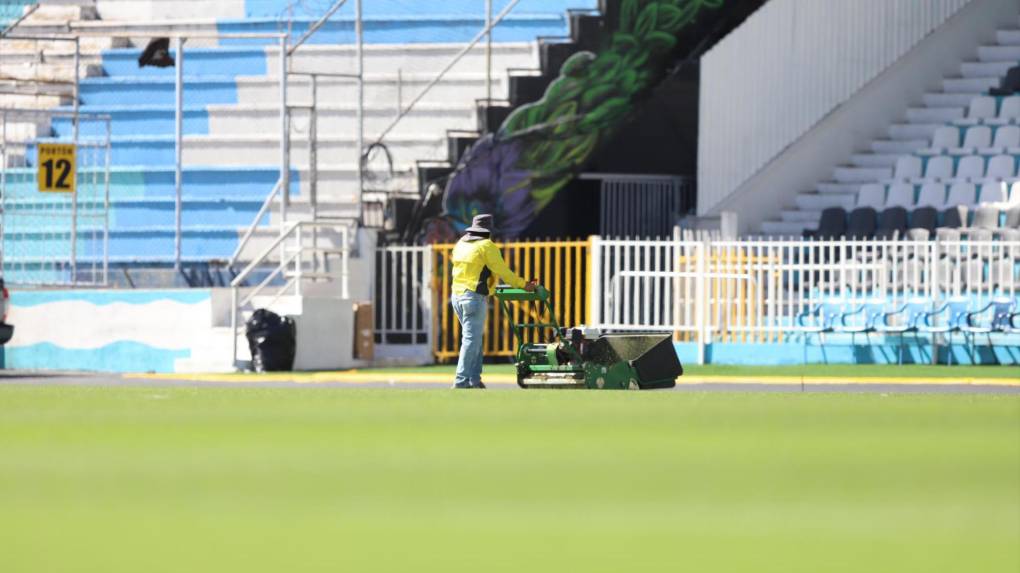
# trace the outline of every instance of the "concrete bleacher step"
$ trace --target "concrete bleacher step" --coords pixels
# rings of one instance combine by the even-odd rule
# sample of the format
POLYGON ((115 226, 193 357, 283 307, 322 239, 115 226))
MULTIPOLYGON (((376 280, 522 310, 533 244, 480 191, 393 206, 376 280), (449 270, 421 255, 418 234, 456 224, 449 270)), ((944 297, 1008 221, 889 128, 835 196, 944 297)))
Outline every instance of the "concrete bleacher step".
POLYGON ((913 139, 891 140, 880 139, 872 141, 870 146, 872 151, 877 154, 885 154, 900 155, 912 153, 919 149, 926 147, 931 141, 927 139, 913 139))
MULTIPOLYGON (((279 107, 260 105, 208 105, 209 121, 209 132, 218 135, 269 133, 279 132, 279 107)), ((474 106, 466 107, 455 104, 422 104, 414 108, 394 129, 393 134, 400 135, 431 133, 441 136, 449 129, 468 129, 475 126, 476 118, 474 106)), ((356 129, 357 109, 349 104, 321 104, 317 111, 317 126, 319 135, 343 134, 352 137, 356 129)), ((365 134, 379 133, 391 124, 396 115, 396 109, 385 107, 365 107, 364 114, 365 134)), ((304 129, 308 122, 308 115, 302 110, 293 114, 292 125, 297 129, 304 129)), ((294 140, 300 136, 291 136, 294 140)))
MULTIPOLYGON (((395 109, 405 106, 425 88, 434 78, 434 74, 400 73, 367 73, 365 79, 365 101, 380 107, 391 106, 395 109)), ((482 99, 486 96, 485 73, 451 73, 444 77, 443 81, 431 88, 421 100, 421 104, 444 103, 482 99)), ((275 78, 263 76, 242 76, 237 78, 237 101, 273 105, 278 105, 280 97, 279 83, 275 78)), ((317 81, 318 102, 354 102, 357 95, 357 85, 348 80, 320 77, 317 81)), ((311 85, 307 78, 296 76, 288 81, 288 101, 310 101, 311 85)), ((492 77, 492 95, 494 99, 505 99, 507 94, 507 77, 503 75, 492 77)))
POLYGON ((923 100, 924 105, 935 107, 967 107, 973 98, 981 94, 980 90, 972 93, 958 93, 930 92, 923 95, 923 100))
POLYGON ((851 209, 856 202, 857 193, 829 193, 801 192, 795 198, 795 204, 798 209, 820 211, 830 207, 842 207, 845 209, 851 209))
POLYGON ((1019 62, 1007 61, 1005 62, 964 62, 961 66, 961 73, 962 77, 967 78, 999 77, 1004 77, 1010 68, 1019 62))
POLYGON ((7 109, 48 109, 63 105, 69 105, 72 101, 72 97, 68 95, 32 94, 18 94, 6 93, 0 96, 0 108, 7 109))
POLYGON ((1005 29, 996 31, 996 41, 999 45, 1008 46, 1020 46, 1020 29, 1005 29))
POLYGON ((1015 64, 1020 61, 1020 45, 987 45, 978 47, 978 59, 983 62, 1011 62, 1015 64))
POLYGON ((869 182, 885 178, 891 177, 892 173, 892 168, 868 167, 856 167, 842 166, 835 169, 833 174, 835 181, 848 183, 855 182, 869 182))
POLYGON ((845 194, 850 193, 856 195, 863 183, 857 182, 846 182, 824 181, 817 184, 817 191, 820 193, 828 193, 845 194))
MULTIPOLYGON (((0 78, 26 82, 56 82, 73 83, 75 78, 75 71, 73 63, 11 63, 0 59, 0 78)), ((79 77, 97 77, 103 74, 102 67, 98 64, 81 64, 78 69, 79 77)))
POLYGON ((944 125, 937 123, 934 124, 930 123, 923 124, 917 123, 894 123, 889 126, 888 133, 891 140, 913 140, 924 139, 930 141, 934 134, 935 130, 944 125))
POLYGON ((963 118, 965 114, 965 108, 961 106, 957 107, 932 107, 912 107, 907 110, 906 118, 909 123, 933 123, 937 122, 946 123, 963 118))
POLYGON ((985 92, 989 89, 998 85, 1000 81, 1000 77, 981 77, 979 78, 947 78, 943 79, 943 91, 950 93, 981 93, 985 92))
POLYGON ((894 167, 897 160, 900 154, 859 153, 852 156, 851 161, 852 165, 860 167, 874 167, 889 168, 894 167))
POLYGON ((774 221, 763 221, 761 230, 763 235, 775 237, 793 237, 797 238, 801 237, 804 231, 809 229, 813 229, 816 225, 803 221, 774 221))
POLYGON ((821 211, 794 209, 786 209, 781 212, 781 220, 784 222, 792 222, 816 224, 820 219, 821 211))

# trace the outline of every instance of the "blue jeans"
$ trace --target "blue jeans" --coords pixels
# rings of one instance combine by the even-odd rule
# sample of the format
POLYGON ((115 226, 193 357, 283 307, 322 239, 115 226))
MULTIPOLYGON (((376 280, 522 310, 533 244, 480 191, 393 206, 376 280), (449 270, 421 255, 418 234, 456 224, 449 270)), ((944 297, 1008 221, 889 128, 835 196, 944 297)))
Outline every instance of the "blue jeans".
POLYGON ((482 362, 483 354, 483 338, 485 323, 487 315, 487 302, 485 296, 470 291, 466 291, 461 294, 454 294, 451 298, 451 304, 462 328, 462 335, 461 346, 455 380, 455 388, 467 388, 478 387, 481 383, 482 362))

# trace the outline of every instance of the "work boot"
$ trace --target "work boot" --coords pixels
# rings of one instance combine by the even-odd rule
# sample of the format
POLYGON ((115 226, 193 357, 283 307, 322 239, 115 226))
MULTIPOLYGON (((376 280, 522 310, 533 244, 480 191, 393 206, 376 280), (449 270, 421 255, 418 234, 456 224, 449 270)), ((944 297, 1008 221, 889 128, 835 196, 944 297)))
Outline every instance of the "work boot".
POLYGON ((486 386, 480 381, 478 381, 476 386, 473 386, 473 388, 480 389, 486 389, 486 386))

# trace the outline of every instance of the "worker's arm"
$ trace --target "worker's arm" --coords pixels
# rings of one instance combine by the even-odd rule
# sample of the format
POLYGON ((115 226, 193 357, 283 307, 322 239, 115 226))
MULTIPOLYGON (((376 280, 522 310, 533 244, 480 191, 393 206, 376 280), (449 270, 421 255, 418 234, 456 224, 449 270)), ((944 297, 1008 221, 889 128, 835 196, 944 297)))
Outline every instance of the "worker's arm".
POLYGON ((517 288, 524 288, 528 282, 515 274, 505 263, 498 248, 491 242, 484 248, 485 261, 487 266, 493 274, 512 287, 517 288))

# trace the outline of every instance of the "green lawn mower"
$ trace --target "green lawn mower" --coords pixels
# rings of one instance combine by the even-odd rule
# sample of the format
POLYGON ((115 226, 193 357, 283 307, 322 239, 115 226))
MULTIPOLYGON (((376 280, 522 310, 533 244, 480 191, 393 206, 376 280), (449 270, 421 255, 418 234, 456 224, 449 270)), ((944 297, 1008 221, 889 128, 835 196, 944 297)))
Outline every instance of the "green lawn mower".
POLYGON ((510 323, 517 343, 516 361, 518 385, 523 388, 653 389, 672 388, 683 371, 670 336, 666 334, 640 334, 602 333, 596 329, 581 327, 560 328, 553 314, 548 290, 538 285, 533 292, 502 286, 496 288, 495 295, 510 323), (532 343, 526 341, 526 331, 549 331, 553 333, 554 341, 547 343, 532 343), (510 303, 519 303, 525 305, 523 316, 537 317, 531 322, 515 322, 510 303), (549 322, 542 322, 543 317, 548 317, 549 322))

